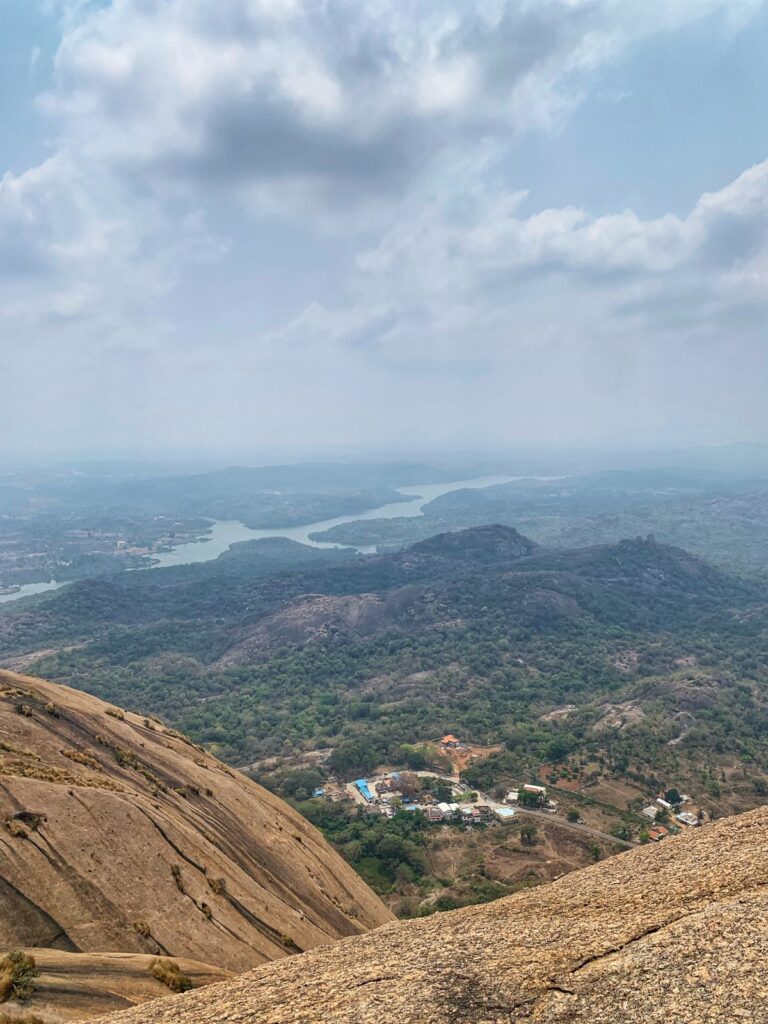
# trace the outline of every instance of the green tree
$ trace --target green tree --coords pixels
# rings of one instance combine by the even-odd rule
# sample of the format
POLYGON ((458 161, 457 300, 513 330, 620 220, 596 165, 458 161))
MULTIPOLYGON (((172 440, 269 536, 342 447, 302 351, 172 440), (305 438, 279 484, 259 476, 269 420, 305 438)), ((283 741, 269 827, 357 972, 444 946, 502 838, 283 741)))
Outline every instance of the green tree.
POLYGON ((534 845, 538 830, 536 826, 532 824, 524 824, 521 829, 521 842, 527 845, 534 845))

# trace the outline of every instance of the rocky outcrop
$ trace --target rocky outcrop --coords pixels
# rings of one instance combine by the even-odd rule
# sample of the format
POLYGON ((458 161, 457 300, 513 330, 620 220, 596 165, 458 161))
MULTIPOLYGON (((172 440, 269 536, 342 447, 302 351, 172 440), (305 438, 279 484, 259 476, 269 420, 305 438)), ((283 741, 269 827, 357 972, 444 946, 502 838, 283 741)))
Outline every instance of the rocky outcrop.
POLYGON ((282 647, 318 643, 345 636, 368 637, 385 631, 430 626, 436 617, 433 597, 424 587, 409 585, 383 594, 335 595, 306 595, 291 602, 284 608, 240 632, 235 642, 215 665, 220 668, 249 662, 271 651, 282 647))
POLYGON ((382 903, 311 825, 282 801, 155 720, 115 708, 87 694, 36 679, 0 672, 0 948, 43 947, 72 952, 115 952, 184 957, 236 971, 362 932, 392 919, 382 903))
POLYGON ((724 1024, 742 1020, 762 1024, 768 1020, 768 986, 763 969, 768 951, 768 809, 763 808, 616 857, 543 886, 493 903, 421 920, 390 925, 372 933, 257 969, 227 983, 105 1018, 112 1024, 361 1024, 443 1024, 447 1021, 493 1024, 528 1021, 538 1024, 724 1024))

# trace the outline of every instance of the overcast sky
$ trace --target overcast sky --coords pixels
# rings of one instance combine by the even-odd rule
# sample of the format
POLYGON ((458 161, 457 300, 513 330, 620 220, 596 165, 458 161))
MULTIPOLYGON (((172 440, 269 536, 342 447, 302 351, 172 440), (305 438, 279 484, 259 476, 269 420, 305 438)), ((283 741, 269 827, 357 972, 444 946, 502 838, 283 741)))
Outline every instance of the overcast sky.
POLYGON ((768 439, 768 2, 759 0, 69 0, 0 0, 0 453, 262 448, 318 449, 341 444, 360 449, 521 444, 681 444, 768 439))

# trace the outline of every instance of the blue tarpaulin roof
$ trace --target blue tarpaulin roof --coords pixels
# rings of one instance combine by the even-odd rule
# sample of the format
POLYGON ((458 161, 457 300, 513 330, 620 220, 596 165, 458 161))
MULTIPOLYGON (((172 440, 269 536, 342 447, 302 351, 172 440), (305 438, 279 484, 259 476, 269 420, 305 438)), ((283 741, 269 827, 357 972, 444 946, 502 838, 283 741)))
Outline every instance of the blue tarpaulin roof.
POLYGON ((354 784, 367 801, 371 801, 373 797, 368 787, 367 779, 357 779, 354 784))

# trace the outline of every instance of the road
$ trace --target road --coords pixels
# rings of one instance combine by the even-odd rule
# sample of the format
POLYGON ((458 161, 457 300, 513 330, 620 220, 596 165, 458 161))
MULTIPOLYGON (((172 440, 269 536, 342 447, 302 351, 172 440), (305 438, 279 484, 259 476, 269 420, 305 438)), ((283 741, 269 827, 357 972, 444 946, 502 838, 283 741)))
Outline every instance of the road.
POLYGON ((622 839, 602 832, 582 824, 569 822, 555 815, 540 811, 517 807, 518 816, 528 816, 573 831, 588 835, 594 838, 613 843, 629 849, 634 848, 640 844, 622 839))

